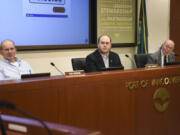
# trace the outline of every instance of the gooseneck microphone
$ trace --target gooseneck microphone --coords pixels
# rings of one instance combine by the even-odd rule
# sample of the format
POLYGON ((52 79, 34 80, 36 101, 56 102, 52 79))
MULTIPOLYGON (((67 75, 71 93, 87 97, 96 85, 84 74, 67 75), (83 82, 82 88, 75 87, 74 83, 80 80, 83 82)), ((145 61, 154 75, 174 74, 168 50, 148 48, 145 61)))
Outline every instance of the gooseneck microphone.
POLYGON ((2 117, 1 118, 1 113, 0 115, 0 125, 1 133, 2 135, 6 135, 6 131, 5 128, 2 117))
POLYGON ((19 108, 14 104, 6 101, 0 101, 0 106, 6 108, 7 109, 14 110, 22 114, 31 118, 40 122, 47 131, 48 133, 48 135, 54 135, 52 133, 46 124, 46 123, 43 122, 43 121, 29 113, 26 112, 19 108))
POLYGON ((49 63, 54 67, 55 67, 55 69, 63 75, 64 75, 64 73, 56 67, 56 66, 53 62, 49 63))
POLYGON ((133 64, 135 68, 136 66, 136 64, 132 58, 127 54, 124 55, 129 59, 130 59, 130 60, 133 64))

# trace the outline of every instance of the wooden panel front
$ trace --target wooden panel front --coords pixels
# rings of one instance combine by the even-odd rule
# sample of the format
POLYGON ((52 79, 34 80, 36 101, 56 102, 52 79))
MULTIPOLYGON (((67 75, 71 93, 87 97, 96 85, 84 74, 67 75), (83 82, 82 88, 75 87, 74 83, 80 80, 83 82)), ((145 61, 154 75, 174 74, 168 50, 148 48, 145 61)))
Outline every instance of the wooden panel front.
POLYGON ((180 16, 179 14, 180 10, 179 6, 180 8, 180 1, 178 0, 170 0, 170 39, 174 40, 175 42, 175 51, 178 55, 179 56, 175 59, 178 61, 180 61, 180 37, 179 39, 180 31, 180 16))
POLYGON ((21 80, 14 82, 1 82, 0 89, 0 99, 11 101, 13 102, 23 109, 44 120, 54 122, 85 128, 95 131, 101 131, 106 135, 117 135, 121 134, 128 135, 155 135, 164 134, 162 135, 180 134, 180 130, 178 128, 180 125, 180 109, 178 106, 180 105, 180 101, 179 97, 180 93, 179 89, 180 85, 180 66, 173 66, 169 67, 149 69, 143 69, 119 71, 104 72, 96 73, 90 73, 85 75, 68 77, 57 76, 49 78, 26 80, 25 81, 21 80), (168 100, 169 106, 165 112, 158 112, 154 107, 153 93, 160 88, 165 88, 170 96, 168 100), (153 79, 160 80, 166 78, 175 78, 176 78, 175 82, 167 85, 160 83, 156 86, 152 85, 153 79))

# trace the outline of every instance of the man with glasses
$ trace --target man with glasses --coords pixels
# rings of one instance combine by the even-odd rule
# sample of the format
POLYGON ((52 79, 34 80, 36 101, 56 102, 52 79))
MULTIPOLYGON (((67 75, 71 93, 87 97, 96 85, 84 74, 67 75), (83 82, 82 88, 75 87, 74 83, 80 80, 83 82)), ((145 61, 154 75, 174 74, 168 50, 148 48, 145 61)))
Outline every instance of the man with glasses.
POLYGON ((30 65, 26 62, 16 57, 15 58, 16 52, 15 43, 11 40, 5 40, 1 42, 0 47, 0 53, 3 57, 2 63, 1 61, 0 64, 0 80, 7 80, 16 79, 20 79, 22 74, 29 74, 33 73, 33 71, 30 65))
POLYGON ((166 40, 162 45, 158 51, 149 55, 148 58, 148 62, 146 63, 151 64, 157 64, 161 66, 167 65, 165 64, 169 62, 174 62, 175 60, 175 53, 173 52, 175 45, 174 41, 170 40, 166 40))

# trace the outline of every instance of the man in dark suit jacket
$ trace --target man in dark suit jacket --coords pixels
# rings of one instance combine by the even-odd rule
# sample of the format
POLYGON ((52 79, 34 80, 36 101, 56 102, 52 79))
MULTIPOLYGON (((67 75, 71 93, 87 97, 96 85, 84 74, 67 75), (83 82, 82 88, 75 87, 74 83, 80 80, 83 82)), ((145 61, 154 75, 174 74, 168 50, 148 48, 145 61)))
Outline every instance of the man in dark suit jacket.
POLYGON ((175 43, 171 40, 166 40, 162 45, 160 49, 156 52, 149 55, 148 56, 148 62, 146 63, 151 64, 157 64, 161 66, 163 66, 166 64, 164 63, 170 62, 174 62, 175 60, 175 53, 173 52, 175 45, 175 43))
POLYGON ((89 54, 86 58, 86 67, 87 72, 95 72, 99 71, 103 68, 115 67, 119 67, 123 69, 124 68, 123 65, 122 65, 118 54, 109 50, 111 50, 111 38, 107 35, 101 35, 98 39, 98 43, 97 45, 98 49, 96 49, 93 53, 89 54))

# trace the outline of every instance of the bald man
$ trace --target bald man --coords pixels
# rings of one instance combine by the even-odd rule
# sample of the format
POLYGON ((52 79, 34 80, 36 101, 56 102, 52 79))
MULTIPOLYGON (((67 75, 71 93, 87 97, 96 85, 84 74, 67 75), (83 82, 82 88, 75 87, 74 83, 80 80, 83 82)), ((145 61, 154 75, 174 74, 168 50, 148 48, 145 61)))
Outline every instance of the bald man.
POLYGON ((33 73, 33 71, 30 65, 26 62, 16 57, 15 58, 16 52, 15 43, 11 40, 5 40, 1 42, 0 47, 0 53, 3 57, 2 63, 1 61, 0 64, 0 80, 7 80, 16 79, 20 79, 22 74, 29 74, 33 73))
POLYGON ((161 66, 167 65, 165 64, 169 62, 174 62, 175 60, 175 53, 173 51, 175 47, 175 45, 174 41, 170 40, 166 40, 162 45, 158 51, 149 55, 148 58, 148 62, 146 63, 151 64, 157 64, 161 66))

